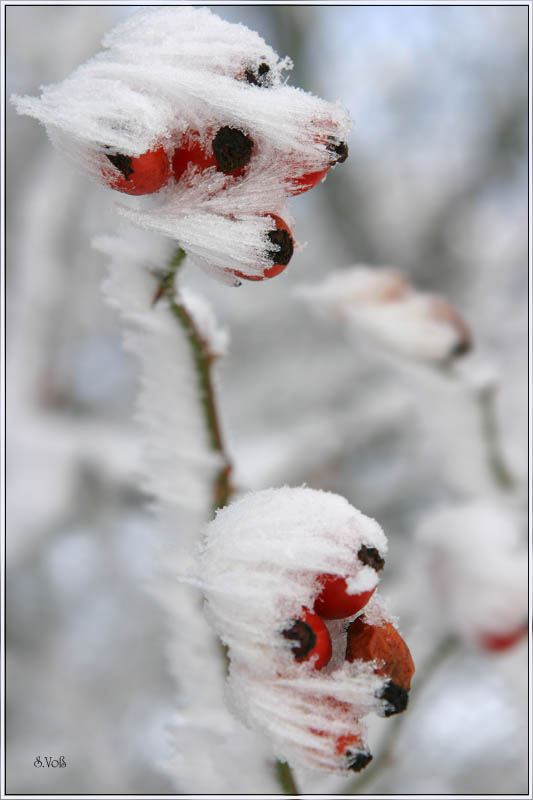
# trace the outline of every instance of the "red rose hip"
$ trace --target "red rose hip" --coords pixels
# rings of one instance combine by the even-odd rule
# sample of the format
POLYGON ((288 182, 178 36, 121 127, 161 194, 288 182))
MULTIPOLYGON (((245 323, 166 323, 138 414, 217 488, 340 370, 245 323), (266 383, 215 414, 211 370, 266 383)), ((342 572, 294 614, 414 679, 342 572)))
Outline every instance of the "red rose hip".
POLYGON ((291 195, 297 195, 308 191, 325 178, 331 167, 338 163, 342 163, 348 158, 348 145, 344 142, 340 142, 331 137, 327 137, 326 149, 331 155, 330 162, 325 168, 289 178, 287 182, 290 187, 288 193, 291 195))
POLYGON ((103 175, 110 187, 120 192, 132 195, 144 195, 154 193, 160 189, 167 183, 170 173, 170 164, 165 150, 161 146, 154 150, 146 152, 137 157, 126 155, 121 153, 105 154, 107 158, 118 171, 118 174, 111 174, 109 170, 104 170, 103 175))
MULTIPOLYGON (((328 573, 324 573, 317 578, 321 588, 320 592, 314 603, 314 611, 325 619, 342 619, 352 616, 365 607, 374 592, 376 587, 369 590, 353 594, 349 594, 346 577, 328 573)), ((385 562, 377 549, 362 544, 357 554, 358 560, 362 565, 371 567, 377 572, 383 568, 385 562)))
POLYGON ((365 661, 377 661, 379 665, 375 669, 375 673, 389 678, 378 696, 385 701, 384 715, 389 716, 405 710, 408 700, 408 694, 415 669, 414 663, 407 645, 395 627, 390 622, 379 625, 372 625, 366 622, 364 617, 359 617, 350 624, 347 632, 346 661, 352 662, 358 659, 365 661))
POLYGON ((303 607, 301 616, 292 620, 290 625, 282 631, 282 636, 292 642, 292 651, 294 658, 297 662, 308 661, 315 657, 314 669, 322 669, 330 660, 332 653, 332 647, 329 632, 322 619, 303 607))
POLYGON ((236 177, 243 176, 251 159, 253 147, 253 141, 249 136, 240 130, 223 125, 216 133, 209 144, 202 143, 199 132, 193 131, 183 135, 179 145, 175 150, 172 159, 172 168, 175 179, 180 180, 190 164, 194 166, 201 172, 211 167, 216 167, 217 171, 236 177))
POLYGON ((272 218, 275 226, 266 234, 273 247, 267 247, 267 253, 272 261, 272 265, 265 268, 262 275, 249 275, 237 270, 231 270, 233 274, 242 279, 254 281, 260 281, 277 276, 283 271, 290 261, 292 257, 294 249, 294 244, 291 231, 285 221, 275 214, 267 214, 264 216, 272 218))

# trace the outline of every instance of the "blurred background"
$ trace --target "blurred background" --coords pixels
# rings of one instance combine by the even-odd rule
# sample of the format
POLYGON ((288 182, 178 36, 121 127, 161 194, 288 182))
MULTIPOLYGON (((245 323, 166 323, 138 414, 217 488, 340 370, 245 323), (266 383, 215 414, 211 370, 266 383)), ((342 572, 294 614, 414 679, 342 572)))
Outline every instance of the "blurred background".
MULTIPOLYGON (((527 494, 528 96, 528 8, 516 6, 354 6, 220 6, 212 9, 225 19, 246 24, 296 64, 289 82, 347 107, 354 121, 349 159, 314 190, 291 200, 297 241, 307 244, 278 279, 233 290, 188 267, 183 279, 207 297, 230 335, 230 353, 218 371, 221 417, 237 484, 246 489, 300 483, 337 492, 383 525, 391 545, 381 592, 393 598, 406 640, 425 658, 421 600, 408 591, 413 579, 413 531, 435 504, 467 501, 496 502, 518 518, 525 515, 527 494), (454 304, 473 330, 473 368, 490 373, 496 388, 489 424, 470 395, 431 370, 411 372, 393 360, 372 357, 332 323, 316 319, 292 295, 293 286, 323 279, 329 271, 358 263, 399 268, 421 290, 440 293, 454 304), (495 449, 509 479, 502 483, 491 466, 495 449)), ((152 574, 154 528, 146 497, 137 487, 141 433, 133 421, 137 379, 134 362, 123 350, 117 316, 103 302, 99 287, 106 274, 106 257, 90 247, 95 234, 114 233, 119 223, 113 193, 74 173, 51 146, 41 125, 8 107, 6 114, 7 238, 7 791, 11 793, 172 793, 178 790, 156 766, 165 754, 165 730, 179 692, 166 671, 163 614, 145 590, 152 574), (35 769, 36 756, 66 757, 66 769, 35 769)), ((365 793, 525 793, 527 789, 527 641, 500 654, 482 652, 466 641, 441 657, 414 698, 383 766, 366 781, 365 793)), ((136 10, 127 6, 8 6, 7 15, 7 94, 37 94, 40 85, 59 81, 98 50, 104 32, 136 10)), ((322 781, 306 788, 332 791, 341 785, 322 781)), ((358 791, 354 781, 342 790, 358 791)))

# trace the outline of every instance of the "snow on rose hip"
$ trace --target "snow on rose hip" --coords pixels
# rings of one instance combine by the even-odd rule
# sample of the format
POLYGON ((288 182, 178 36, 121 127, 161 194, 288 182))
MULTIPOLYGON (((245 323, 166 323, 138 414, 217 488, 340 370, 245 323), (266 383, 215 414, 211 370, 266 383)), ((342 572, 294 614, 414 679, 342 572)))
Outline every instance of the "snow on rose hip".
POLYGON ((111 165, 117 170, 113 172, 106 168, 102 168, 102 175, 112 189, 131 195, 143 195, 155 193, 167 183, 170 175, 170 166, 168 157, 164 149, 160 145, 157 149, 148 151, 137 157, 128 156, 121 153, 104 153, 111 165))
MULTIPOLYGON (((297 195, 306 192, 315 186, 325 178, 331 168, 337 164, 344 163, 348 157, 348 146, 345 141, 340 141, 333 136, 328 136, 325 140, 321 140, 329 154, 329 161, 326 167, 299 175, 298 174, 292 175, 287 178, 288 194, 293 195, 297 195)), ((294 166, 298 163, 295 159, 294 166)))
POLYGON ((235 276, 246 280, 255 281, 259 281, 277 276, 282 272, 291 260, 294 250, 294 244, 291 231, 285 221, 275 214, 265 214, 272 219, 275 227, 267 232, 267 236, 272 247, 267 245, 266 251, 271 262, 271 265, 264 268, 262 275, 251 275, 238 270, 230 270, 235 276))
MULTIPOLYGON (((346 576, 325 573, 317 577, 317 584, 321 587, 320 592, 314 603, 314 611, 325 619, 342 619, 352 616, 360 611, 369 601, 377 586, 377 581, 375 586, 365 591, 353 593, 349 591, 346 576)), ((384 565, 384 560, 377 549, 362 545, 358 552, 358 563, 373 568, 376 572, 382 569, 384 565)))
POLYGON ((252 156, 253 141, 244 131, 228 126, 221 126, 215 133, 209 132, 206 140, 198 131, 183 135, 172 157, 172 168, 175 180, 179 181, 190 166, 202 172, 212 166, 224 174, 238 177, 244 175, 246 167, 249 163, 252 156))
POLYGON ((54 146, 84 174, 120 193, 139 197, 137 205, 117 205, 118 212, 136 226, 173 238, 192 262, 229 284, 237 285, 236 277, 259 282, 283 272, 292 254, 295 238, 286 223, 271 230, 272 256, 265 256, 264 230, 253 221, 271 211, 290 223, 286 199, 309 189, 323 179, 333 165, 345 161, 351 121, 344 108, 288 85, 283 73, 293 66, 288 57, 281 59, 255 32, 220 19, 204 7, 152 7, 136 13, 105 35, 102 51, 61 83, 43 88, 39 98, 13 97, 17 110, 43 121, 54 146), (223 224, 222 217, 240 220, 239 230, 223 224))
POLYGON ((339 495, 306 488, 282 488, 250 493, 218 511, 215 519, 209 524, 199 556, 198 579, 203 588, 209 620, 226 646, 230 663, 229 698, 244 723, 271 739, 277 756, 293 765, 343 774, 363 769, 373 759, 365 739, 364 716, 391 708, 391 697, 383 692, 393 681, 403 688, 408 684, 396 667, 385 676, 367 658, 346 658, 346 626, 336 621, 341 613, 352 618, 354 597, 359 605, 365 593, 372 595, 364 607, 375 625, 387 626, 391 621, 375 590, 387 550, 386 537, 377 522, 358 511, 339 495), (335 606, 331 621, 317 613, 317 601, 323 590, 325 576, 347 578, 341 592, 338 585, 333 599, 323 596, 322 600, 335 606))

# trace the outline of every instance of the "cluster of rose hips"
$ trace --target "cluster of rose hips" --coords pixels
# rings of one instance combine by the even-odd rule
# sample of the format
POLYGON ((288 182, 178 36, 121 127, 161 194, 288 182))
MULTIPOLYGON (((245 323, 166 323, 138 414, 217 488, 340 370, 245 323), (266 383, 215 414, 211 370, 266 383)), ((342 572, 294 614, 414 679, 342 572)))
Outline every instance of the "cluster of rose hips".
MULTIPOLYGON (((407 645, 393 624, 386 622, 372 624, 365 619, 364 614, 360 614, 347 626, 345 660, 351 662, 358 660, 375 663, 374 672, 386 679, 376 698, 382 701, 380 712, 384 717, 404 711, 407 705, 412 676, 415 670, 413 661, 407 645)), ((292 653, 296 661, 301 662, 312 660, 315 670, 322 670, 332 658, 332 647, 330 634, 324 620, 338 620, 352 617, 362 611, 376 589, 349 595, 346 577, 327 573, 319 576, 317 580, 319 591, 315 599, 312 611, 304 607, 300 616, 292 620, 290 625, 282 631, 282 635, 292 643, 292 653)), ((360 772, 373 758, 364 746, 363 737, 356 719, 352 716, 350 721, 354 731, 352 735, 344 735, 336 738, 335 749, 345 768, 360 772)), ((379 571, 384 567, 384 560, 376 548, 363 545, 358 552, 358 562, 379 571)), ((325 702, 337 714, 348 716, 352 713, 349 705, 329 697, 325 702)), ((312 730, 317 736, 325 736, 324 731, 312 730)))
MULTIPOLYGON (((128 154, 105 152, 105 156, 115 169, 103 167, 102 176, 110 188, 127 194, 140 196, 155 193, 168 184, 171 179, 183 185, 193 173, 202 173, 211 168, 237 180, 243 178, 247 173, 254 156, 255 144, 249 133, 238 128, 225 125, 216 129, 211 127, 202 134, 197 130, 191 130, 183 134, 170 155, 162 145, 135 157, 128 154)), ((265 217, 271 218, 274 226, 267 235, 275 248, 266 252, 273 263, 263 271, 262 276, 248 275, 236 270, 231 271, 238 277, 250 280, 260 280, 274 277, 283 271, 292 257, 294 246, 292 234, 286 222, 274 213, 264 213, 265 217)), ((285 195, 297 195, 310 189, 325 177, 331 167, 346 160, 348 153, 347 145, 331 136, 316 139, 330 155, 329 164, 321 170, 286 176, 284 191, 285 195)), ((250 84, 257 86, 268 86, 269 65, 261 62, 256 70, 247 69, 242 77, 250 84)))

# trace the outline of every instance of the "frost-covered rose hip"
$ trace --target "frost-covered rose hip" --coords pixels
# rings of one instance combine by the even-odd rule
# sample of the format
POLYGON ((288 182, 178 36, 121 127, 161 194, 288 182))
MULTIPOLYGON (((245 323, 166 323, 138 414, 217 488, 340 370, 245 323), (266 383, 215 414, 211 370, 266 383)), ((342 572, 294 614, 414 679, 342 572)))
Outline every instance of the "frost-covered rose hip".
MULTIPOLYGON (((250 493, 219 510, 207 527, 199 554, 198 573, 205 594, 207 617, 226 646, 231 666, 228 676, 228 700, 246 725, 270 740, 277 758, 295 766, 346 775, 363 768, 371 759, 365 740, 367 716, 385 708, 385 701, 376 697, 389 679, 374 672, 372 663, 344 661, 346 635, 344 623, 329 623, 313 612, 318 575, 336 572, 350 576, 349 586, 359 592, 373 588, 377 578, 375 570, 387 552, 387 538, 377 522, 354 508, 344 497, 328 492, 288 486, 250 493), (362 563, 357 554, 365 547, 362 554, 368 563, 362 563)), ((376 625, 391 619, 375 594, 367 613, 376 625)))
POLYGON ((325 178, 331 167, 338 163, 342 163, 348 158, 348 145, 344 142, 335 140, 333 137, 327 137, 326 149, 331 155, 330 162, 325 168, 295 176, 289 178, 287 182, 290 187, 288 193, 294 196, 306 192, 312 188, 325 178))
POLYGON ((275 227, 268 231, 267 236, 273 246, 267 248, 267 253, 272 261, 272 265, 265 268, 262 275, 252 275, 246 274, 238 270, 232 270, 232 273, 238 277, 246 280, 259 281, 277 276, 283 271, 290 261, 292 257, 294 249, 294 244, 291 231, 286 222, 278 216, 274 214, 267 214, 266 216, 273 219, 275 227))
POLYGON ((373 757, 366 747, 360 734, 355 733, 350 735, 343 735, 338 737, 336 743, 336 752, 341 759, 341 766, 352 771, 359 772, 369 764, 373 757))
POLYGON ((174 152, 172 158, 172 169, 175 180, 180 180, 190 164, 201 171, 216 165, 214 154, 202 145, 199 132, 194 131, 189 134, 184 134, 174 152))
POLYGON ((103 176, 110 187, 118 191, 132 195, 144 195, 154 193, 160 189, 167 183, 170 172, 169 158, 161 145, 157 149, 148 151, 137 157, 127 155, 120 153, 105 153, 107 159, 116 168, 117 172, 105 169, 103 171, 103 176))
MULTIPOLYGON (((318 577, 317 582, 321 588, 320 592, 314 603, 314 611, 325 619, 342 619, 352 616, 360 611, 367 604, 375 590, 377 585, 368 590, 357 593, 350 593, 345 577, 329 573, 325 573, 318 577)), ((377 549, 363 545, 358 552, 358 560, 362 565, 372 567, 376 572, 382 569, 384 565, 384 560, 377 549)))
POLYGON ((300 616, 292 620, 289 626, 282 631, 282 636, 292 643, 292 652, 295 660, 299 662, 315 659, 313 668, 320 670, 331 660, 332 648, 329 632, 321 618, 304 608, 300 616))
POLYGON ((331 751, 337 761, 337 766, 344 770, 361 771, 373 758, 365 742, 364 733, 359 720, 355 714, 352 706, 348 703, 337 700, 333 697, 316 698, 316 703, 318 703, 332 725, 331 729, 325 730, 310 728, 310 733, 322 739, 328 739, 331 743, 331 751), (350 732, 338 734, 332 730, 340 725, 350 732))
POLYGON ((201 172, 211 167, 216 167, 219 172, 236 177, 243 175, 250 161, 253 148, 253 140, 241 130, 227 126, 221 126, 215 133, 210 132, 207 140, 201 137, 199 131, 193 131, 183 136, 172 157, 172 169, 175 178, 178 182, 191 164, 201 172))
POLYGON ((314 611, 325 619, 342 619, 352 616, 362 609, 367 604, 376 588, 356 594, 349 594, 346 581, 343 577, 331 574, 323 574, 319 579, 322 589, 314 604, 314 611))
POLYGON ((362 616, 353 621, 347 630, 346 661, 351 662, 360 659, 366 662, 376 661, 375 674, 388 677, 388 679, 378 696, 385 701, 383 715, 388 716, 404 711, 407 706, 408 696, 415 667, 408 646, 392 623, 386 622, 379 625, 370 625, 362 616))

